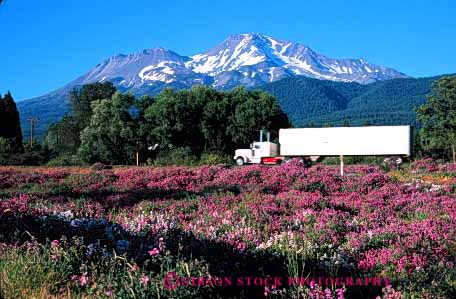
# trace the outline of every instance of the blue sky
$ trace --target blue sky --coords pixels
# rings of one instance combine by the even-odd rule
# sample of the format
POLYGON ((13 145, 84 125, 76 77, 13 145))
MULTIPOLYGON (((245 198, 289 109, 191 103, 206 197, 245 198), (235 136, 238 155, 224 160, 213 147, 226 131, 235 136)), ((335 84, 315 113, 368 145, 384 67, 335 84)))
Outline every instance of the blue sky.
POLYGON ((337 1, 309 0, 253 1, 249 0, 215 1, 192 0, 168 1, 139 0, 121 1, 84 0, 72 1, 43 0, 39 1, 19 0, 5 0, 0 6, 0 92, 11 91, 16 100, 20 100, 38 96, 58 88, 86 72, 104 59, 119 53, 129 53, 160 46, 173 50, 182 55, 189 55, 209 49, 231 34, 250 32, 260 32, 282 39, 304 43, 318 52, 331 57, 365 58, 370 62, 391 67, 415 77, 421 77, 456 72, 456 1, 446 0, 421 1, 391 0, 337 1))

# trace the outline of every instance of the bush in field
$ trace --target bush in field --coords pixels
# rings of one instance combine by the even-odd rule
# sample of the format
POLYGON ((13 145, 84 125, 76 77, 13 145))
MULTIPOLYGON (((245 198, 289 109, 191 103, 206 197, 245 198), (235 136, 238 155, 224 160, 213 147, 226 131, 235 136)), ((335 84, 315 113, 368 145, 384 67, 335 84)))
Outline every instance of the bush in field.
POLYGON ((412 171, 419 172, 434 172, 438 170, 438 166, 436 162, 436 161, 431 158, 427 158, 425 159, 414 161, 411 165, 411 167, 412 171))
POLYGON ((190 166, 197 164, 198 159, 192 153, 189 147, 184 148, 180 147, 179 148, 169 149, 160 151, 155 159, 152 163, 154 165, 161 166, 184 165, 190 166))
POLYGON ((199 164, 202 165, 209 165, 228 164, 232 164, 232 161, 231 156, 219 154, 209 153, 203 153, 200 158, 199 160, 199 164))
POLYGON ((91 167, 92 170, 96 171, 100 171, 110 169, 112 169, 112 166, 103 164, 104 163, 96 162, 98 163, 94 163, 91 167))
POLYGON ((62 153, 45 164, 48 166, 74 166, 83 165, 85 164, 77 155, 68 153, 62 153))

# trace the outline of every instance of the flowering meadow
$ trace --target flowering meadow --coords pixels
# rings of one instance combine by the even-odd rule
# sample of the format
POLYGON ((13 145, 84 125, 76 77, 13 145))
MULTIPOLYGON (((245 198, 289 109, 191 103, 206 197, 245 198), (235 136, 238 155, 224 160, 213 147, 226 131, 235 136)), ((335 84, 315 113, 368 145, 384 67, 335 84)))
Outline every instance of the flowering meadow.
POLYGON ((95 170, 88 168, 34 168, 0 167, 0 298, 335 298, 456 298, 456 167, 452 165, 439 165, 430 159, 414 162, 408 169, 386 172, 375 166, 346 166, 346 176, 340 177, 338 167, 316 165, 307 169, 296 161, 272 167, 259 165, 235 167, 225 165, 192 167, 124 168, 95 170))

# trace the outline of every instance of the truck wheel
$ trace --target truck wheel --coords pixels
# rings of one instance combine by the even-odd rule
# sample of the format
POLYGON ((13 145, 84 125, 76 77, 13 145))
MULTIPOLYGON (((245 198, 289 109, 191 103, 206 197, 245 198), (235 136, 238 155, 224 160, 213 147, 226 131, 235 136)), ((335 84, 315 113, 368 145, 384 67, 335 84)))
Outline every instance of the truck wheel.
POLYGON ((241 157, 237 157, 235 161, 238 166, 240 166, 244 165, 244 159, 241 157))
POLYGON ((398 156, 393 156, 385 158, 383 162, 391 168, 398 169, 399 166, 404 162, 402 157, 398 156))

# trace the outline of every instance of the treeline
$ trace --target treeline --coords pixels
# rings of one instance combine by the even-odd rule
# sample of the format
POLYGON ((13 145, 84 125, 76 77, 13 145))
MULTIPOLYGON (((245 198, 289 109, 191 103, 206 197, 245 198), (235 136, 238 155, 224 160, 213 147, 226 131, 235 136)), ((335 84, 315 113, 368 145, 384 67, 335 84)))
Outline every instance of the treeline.
POLYGON ((134 164, 138 152, 141 163, 177 163, 186 159, 216 158, 225 159, 233 154, 235 148, 246 146, 257 138, 260 128, 276 132, 281 128, 290 126, 288 118, 272 96, 262 91, 249 91, 243 88, 237 88, 230 91, 221 92, 209 87, 197 86, 189 90, 164 89, 157 97, 144 96, 136 99, 132 94, 122 94, 117 91, 111 82, 85 85, 72 91, 70 98, 70 111, 61 121, 50 126, 45 138, 44 143, 52 157, 51 164, 75 164, 100 162, 110 164, 134 164))
MULTIPOLYGON (((273 142, 277 137, 278 129, 291 126, 288 118, 272 95, 263 91, 251 91, 241 87, 228 91, 220 92, 210 87, 198 86, 188 90, 165 89, 156 97, 146 96, 138 98, 130 94, 119 93, 111 82, 84 85, 73 90, 70 95, 70 111, 58 122, 50 126, 42 144, 33 141, 23 144, 18 111, 10 93, 0 97, 0 164, 48 165, 78 165, 99 162, 107 164, 134 164, 138 156, 140 163, 157 164, 179 164, 229 162, 236 148, 247 148, 249 143, 257 139, 259 130, 264 129, 272 132, 273 142)), ((341 83, 326 81, 326 97, 335 99, 332 106, 346 107, 345 111, 356 111, 357 118, 339 111, 332 114, 338 118, 319 117, 320 123, 311 121, 305 127, 372 125, 384 124, 380 120, 390 116, 409 124, 407 117, 418 116, 419 126, 414 130, 413 143, 415 157, 429 157, 456 161, 456 76, 447 76, 436 80, 429 91, 420 84, 407 86, 413 90, 429 94, 422 106, 416 97, 415 108, 412 112, 394 111, 394 107, 403 107, 399 100, 401 92, 388 91, 392 101, 374 105, 384 110, 367 112, 361 107, 357 108, 354 102, 371 101, 371 97, 389 85, 393 90, 404 89, 404 80, 386 83, 382 82, 370 85, 378 87, 370 92, 349 101, 346 100, 349 94, 358 92, 364 88, 356 84, 349 84, 336 92, 334 87, 341 83)), ((411 91, 403 90, 402 97, 411 91)))

